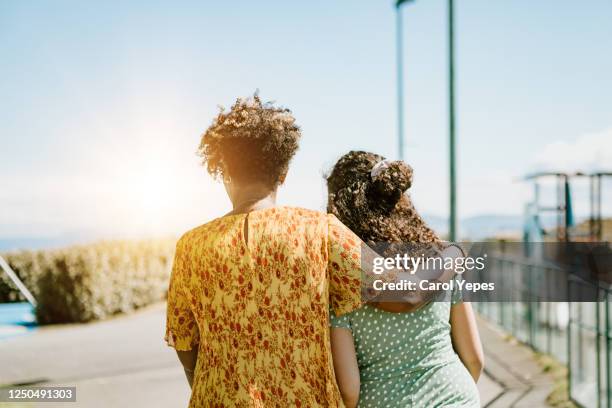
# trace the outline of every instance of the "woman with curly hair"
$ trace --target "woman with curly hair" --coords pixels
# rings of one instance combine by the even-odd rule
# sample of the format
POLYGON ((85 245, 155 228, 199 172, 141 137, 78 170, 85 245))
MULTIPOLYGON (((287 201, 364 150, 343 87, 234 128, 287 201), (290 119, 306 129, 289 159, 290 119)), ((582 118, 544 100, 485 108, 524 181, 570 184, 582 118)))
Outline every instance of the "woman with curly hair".
MULTIPOLYGON (((470 304, 461 300, 460 292, 454 290, 450 293, 442 293, 440 298, 405 313, 391 313, 369 304, 341 316, 331 315, 331 338, 335 372, 342 395, 347 406, 374 407, 480 407, 479 395, 475 385, 483 367, 483 353, 470 304)), ((360 151, 351 151, 340 158, 327 178, 328 190, 328 210, 367 243, 408 244, 437 250, 442 247, 446 255, 457 249, 443 243, 417 213, 406 191, 412 185, 412 169, 402 161, 391 162, 376 154, 360 151)))
POLYGON ((285 180, 290 162, 298 148, 300 131, 290 111, 262 101, 256 96, 238 100, 227 113, 222 110, 202 137, 199 151, 210 175, 222 180, 233 206, 233 211, 184 234, 178 241, 168 295, 166 342, 176 349, 192 389, 190 407, 238 406, 243 407, 275 406, 330 407, 342 406, 342 399, 335 381, 330 345, 329 308, 339 315, 350 312, 361 305, 362 264, 362 241, 333 215, 299 208, 276 206, 276 190, 285 180))

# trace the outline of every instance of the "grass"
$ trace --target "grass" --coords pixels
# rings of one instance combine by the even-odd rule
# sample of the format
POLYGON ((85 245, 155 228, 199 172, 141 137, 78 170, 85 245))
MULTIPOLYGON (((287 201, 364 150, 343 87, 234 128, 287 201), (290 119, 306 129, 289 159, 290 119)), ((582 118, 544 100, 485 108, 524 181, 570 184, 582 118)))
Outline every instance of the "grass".
MULTIPOLYGON (((566 366, 549 355, 537 352, 534 352, 536 363, 542 368, 542 372, 547 374, 553 379, 553 390, 548 396, 546 401, 551 407, 562 408, 580 408, 570 400, 568 380, 568 370, 566 366)), ((524 344, 510 334, 506 334, 503 339, 512 344, 524 344)))
POLYGON ((541 366, 543 371, 551 376, 553 380, 553 390, 547 398, 547 402, 550 406, 560 408, 579 408, 570 399, 569 392, 568 377, 568 370, 566 366, 547 354, 536 353, 536 362, 541 366))

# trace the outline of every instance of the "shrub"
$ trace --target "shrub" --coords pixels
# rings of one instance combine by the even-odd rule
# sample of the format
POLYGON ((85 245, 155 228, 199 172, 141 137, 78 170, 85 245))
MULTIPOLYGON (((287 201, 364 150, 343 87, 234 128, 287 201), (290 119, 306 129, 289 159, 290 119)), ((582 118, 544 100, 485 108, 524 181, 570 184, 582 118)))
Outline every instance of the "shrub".
MULTIPOLYGON (((106 318, 119 313, 126 313, 163 299, 166 295, 175 245, 175 240, 148 240, 144 241, 124 241, 106 242, 46 251, 19 251, 2 255, 38 301, 37 316, 39 323, 52 323, 85 322, 106 318)), ((0 302, 25 301, 23 297, 3 272, 0 276, 0 302)))

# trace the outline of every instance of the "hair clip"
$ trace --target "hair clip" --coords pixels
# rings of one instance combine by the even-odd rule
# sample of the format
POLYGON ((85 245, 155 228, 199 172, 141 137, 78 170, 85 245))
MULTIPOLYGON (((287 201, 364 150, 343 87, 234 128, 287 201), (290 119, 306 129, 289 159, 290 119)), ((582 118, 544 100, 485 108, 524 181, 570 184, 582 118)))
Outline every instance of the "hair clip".
POLYGON ((375 181, 378 176, 379 175, 385 170, 390 167, 390 165, 392 162, 386 159, 383 159, 374 165, 370 173, 372 180, 375 181))

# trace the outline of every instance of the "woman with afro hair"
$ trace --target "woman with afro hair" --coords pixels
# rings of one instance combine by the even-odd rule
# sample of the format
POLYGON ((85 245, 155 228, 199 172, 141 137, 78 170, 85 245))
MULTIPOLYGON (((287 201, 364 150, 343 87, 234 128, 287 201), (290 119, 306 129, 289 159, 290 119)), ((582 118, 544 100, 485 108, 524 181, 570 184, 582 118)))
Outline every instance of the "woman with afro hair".
MULTIPOLYGON (((456 285, 454 291, 437 294, 441 297, 405 313, 391 313, 369 304, 341 316, 336 314, 331 317, 331 340, 336 377, 346 406, 373 407, 480 407, 479 395, 475 384, 483 368, 483 353, 470 303, 463 302, 456 285)), ((406 244, 437 251, 457 251, 456 247, 444 244, 419 215, 405 191, 412 185, 412 169, 402 161, 389 161, 376 154, 360 151, 351 151, 340 158, 327 178, 328 192, 328 211, 369 244, 384 243, 391 247, 406 244)))

